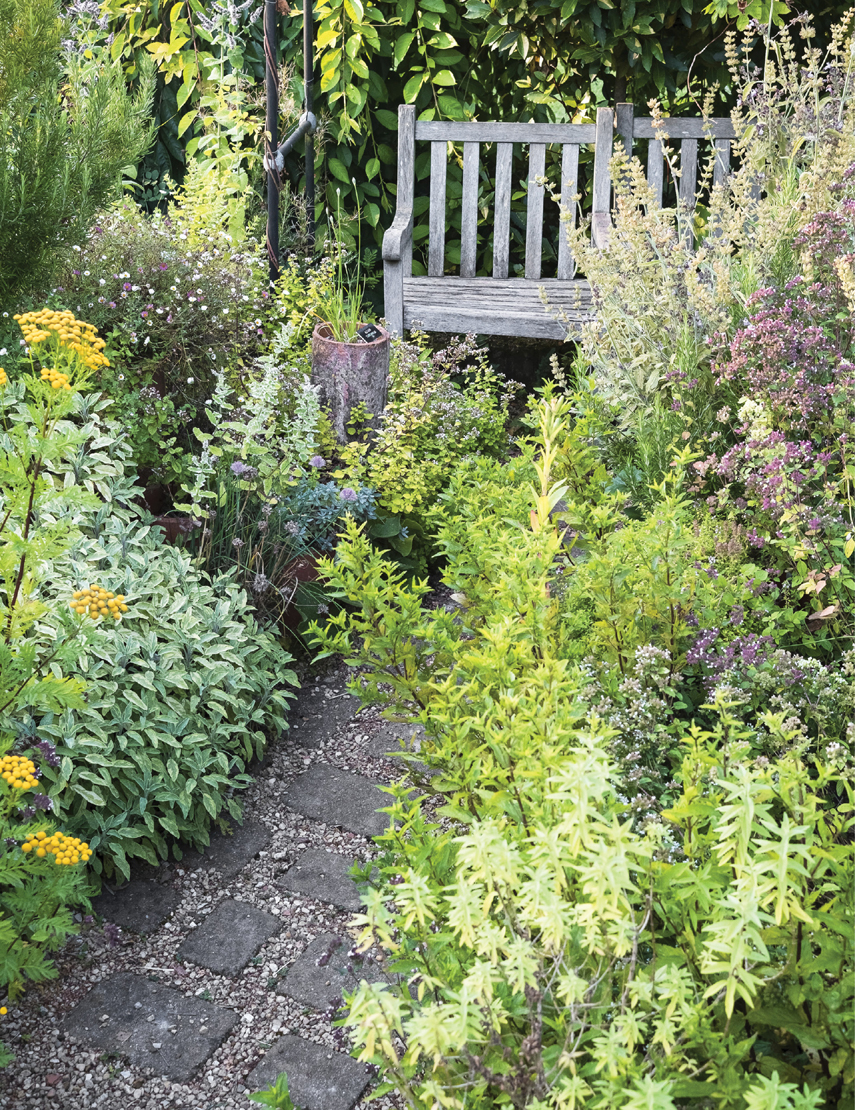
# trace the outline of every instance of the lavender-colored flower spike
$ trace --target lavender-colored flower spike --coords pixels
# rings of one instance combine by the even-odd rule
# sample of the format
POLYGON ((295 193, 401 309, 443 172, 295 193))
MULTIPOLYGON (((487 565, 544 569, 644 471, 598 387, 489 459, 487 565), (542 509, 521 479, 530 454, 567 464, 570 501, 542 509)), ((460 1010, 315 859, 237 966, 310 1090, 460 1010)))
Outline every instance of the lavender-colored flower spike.
POLYGON ((34 749, 38 751, 49 767, 54 768, 59 767, 61 761, 53 744, 46 740, 41 740, 34 745, 34 749))

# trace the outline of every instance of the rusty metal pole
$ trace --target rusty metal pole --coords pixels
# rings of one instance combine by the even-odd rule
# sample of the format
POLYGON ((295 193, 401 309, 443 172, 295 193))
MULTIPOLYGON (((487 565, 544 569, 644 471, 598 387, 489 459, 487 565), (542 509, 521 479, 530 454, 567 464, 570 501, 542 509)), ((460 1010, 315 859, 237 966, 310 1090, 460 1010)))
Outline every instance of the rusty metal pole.
MULTIPOLYGON (((303 44, 304 50, 304 114, 310 120, 314 120, 313 107, 314 64, 313 49, 313 19, 312 0, 303 0, 304 12, 303 44)), ((307 131, 305 141, 305 179, 307 222, 307 237, 309 250, 313 252, 315 237, 315 194, 314 171, 314 144, 311 131, 307 131)))
POLYGON ((269 278, 272 285, 278 279, 280 274, 279 221, 279 201, 281 177, 281 169, 285 159, 278 151, 278 124, 279 106, 278 83, 277 0, 265 0, 263 18, 266 96, 265 151, 264 165, 267 181, 267 225, 266 234, 269 269, 269 278))

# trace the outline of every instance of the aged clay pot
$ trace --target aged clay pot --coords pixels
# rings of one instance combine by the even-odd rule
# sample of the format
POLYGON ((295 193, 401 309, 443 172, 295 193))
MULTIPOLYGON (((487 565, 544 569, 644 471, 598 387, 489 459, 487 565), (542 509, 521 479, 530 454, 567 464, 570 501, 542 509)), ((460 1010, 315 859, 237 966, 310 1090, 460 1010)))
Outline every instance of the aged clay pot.
POLYGON ((362 401, 370 415, 369 425, 377 431, 386 400, 389 369, 389 335, 382 327, 380 337, 371 342, 342 342, 335 340, 329 324, 320 322, 314 329, 312 340, 312 384, 319 386, 319 401, 329 416, 338 441, 343 444, 348 441, 347 425, 352 409, 362 401))
POLYGON ((188 535, 201 526, 201 522, 186 516, 161 515, 154 521, 154 525, 161 528, 165 534, 166 542, 173 544, 183 537, 188 535))

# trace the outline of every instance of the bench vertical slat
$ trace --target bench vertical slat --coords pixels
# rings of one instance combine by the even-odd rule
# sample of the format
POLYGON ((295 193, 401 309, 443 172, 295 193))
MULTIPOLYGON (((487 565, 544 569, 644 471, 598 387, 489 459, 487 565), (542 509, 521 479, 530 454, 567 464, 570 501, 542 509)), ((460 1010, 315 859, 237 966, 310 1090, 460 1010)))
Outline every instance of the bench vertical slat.
POLYGON ((563 215, 559 226, 557 279, 571 280, 575 272, 575 263, 567 237, 568 231, 575 226, 576 212, 576 202, 575 197, 578 191, 578 178, 579 146, 574 144, 564 144, 562 151, 560 208, 563 215))
POLYGON ((444 272, 447 148, 446 141, 433 141, 431 147, 428 271, 429 277, 441 277, 444 272))
POLYGON ((509 268, 511 191, 513 151, 513 143, 497 143, 496 148, 496 175, 494 221, 493 274, 494 279, 508 279, 509 268))
POLYGON ((615 129, 616 133, 621 139, 627 158, 631 160, 633 149, 634 103, 619 103, 616 107, 616 124, 615 129))
POLYGON ((653 138, 649 140, 647 163, 647 179, 654 197, 655 204, 661 208, 663 199, 664 177, 664 158, 662 144, 659 139, 653 138))
POLYGON ((526 250, 525 275, 527 279, 538 280, 541 275, 541 265, 543 225, 544 186, 535 181, 537 177, 543 177, 545 173, 545 159, 546 145, 541 143, 530 143, 526 227, 526 250))
POLYGON ((698 139, 683 139, 681 143, 681 156, 680 160, 681 172, 679 191, 681 200, 690 210, 695 207, 695 196, 697 188, 698 154, 698 139))
POLYGON ((713 182, 713 187, 724 185, 725 180, 730 170, 731 141, 726 139, 716 139, 714 143, 715 155, 713 182))
POLYGON ((596 122, 592 209, 592 237, 594 246, 600 248, 607 246, 611 230, 611 182, 609 172, 609 163, 612 155, 614 123, 613 112, 608 108, 598 108, 596 122))
POLYGON ((476 268, 477 228, 478 211, 477 207, 480 142, 464 142, 462 194, 460 276, 468 278, 474 277, 476 268))

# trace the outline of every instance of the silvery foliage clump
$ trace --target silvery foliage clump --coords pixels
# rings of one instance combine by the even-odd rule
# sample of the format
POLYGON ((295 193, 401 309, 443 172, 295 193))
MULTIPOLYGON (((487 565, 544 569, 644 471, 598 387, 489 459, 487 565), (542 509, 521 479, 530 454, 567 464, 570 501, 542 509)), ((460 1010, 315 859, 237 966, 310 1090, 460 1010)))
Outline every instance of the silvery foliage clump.
MULTIPOLYGON (((109 25, 109 17, 103 14, 98 0, 74 0, 71 4, 66 5, 62 14, 66 28, 70 33, 70 37, 62 40, 63 50, 69 55, 82 57, 88 49, 92 31, 105 32, 109 25)), ((111 45, 113 37, 112 33, 106 41, 107 46, 111 45)))
POLYGON ((242 27, 249 26, 257 22, 263 9, 263 5, 255 5, 255 0, 246 0, 242 3, 235 3, 229 0, 222 4, 214 0, 210 5, 211 16, 198 12, 195 17, 200 25, 211 37, 213 43, 223 43, 230 51, 238 45, 240 31, 242 27))
POLYGON ((90 395, 79 400, 78 417, 88 434, 85 442, 57 472, 57 480, 86 488, 101 500, 97 508, 75 511, 73 521, 79 535, 67 554, 52 562, 43 599, 56 602, 57 615, 46 618, 46 623, 65 621, 65 606, 72 591, 94 580, 126 595, 132 610, 120 624, 104 628, 98 644, 81 653, 73 672, 88 684, 87 704, 82 710, 24 718, 13 723, 20 736, 51 739, 61 760, 58 768, 45 772, 55 811, 69 829, 86 838, 96 851, 96 868, 128 877, 130 859, 141 858, 155 864, 172 850, 180 859, 179 843, 205 847, 213 821, 240 818, 238 791, 250 784, 246 766, 262 754, 270 736, 284 728, 289 686, 297 685, 288 653, 251 617, 245 592, 229 573, 207 579, 183 550, 166 544, 162 531, 143 522, 134 504, 139 491, 128 468, 129 451, 122 431, 103 416, 107 402, 90 395))

